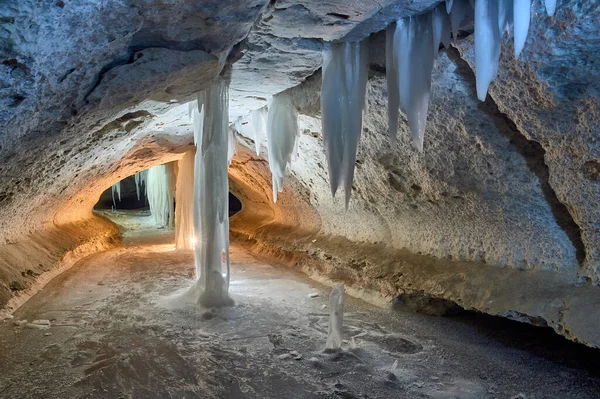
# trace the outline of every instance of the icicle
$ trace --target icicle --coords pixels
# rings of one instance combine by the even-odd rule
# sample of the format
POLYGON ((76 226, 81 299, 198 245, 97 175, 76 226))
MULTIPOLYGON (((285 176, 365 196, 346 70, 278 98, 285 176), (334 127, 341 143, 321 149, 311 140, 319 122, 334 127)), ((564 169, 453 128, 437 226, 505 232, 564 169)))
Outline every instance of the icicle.
POLYGON ((181 249, 193 249, 197 239, 194 232, 193 220, 194 192, 194 164, 195 150, 190 150, 185 153, 182 159, 178 161, 178 169, 176 185, 176 202, 177 206, 175 209, 175 226, 176 230, 175 237, 176 248, 181 249))
POLYGON ((140 195, 141 190, 140 189, 140 177, 139 173, 134 174, 134 178, 136 186, 136 191, 137 199, 139 202, 141 198, 140 195))
POLYGON ((362 130, 362 113, 365 106, 366 88, 368 73, 368 53, 367 40, 360 42, 327 44, 323 48, 323 71, 321 95, 321 107, 323 139, 327 157, 331 191, 334 196, 339 186, 343 185, 345 192, 345 205, 347 210, 351 193, 358 144, 362 130))
POLYGON ((499 18, 498 6, 496 0, 477 0, 475 3, 475 58, 477 95, 480 101, 484 101, 486 97, 489 85, 494 78, 496 77, 500 55, 501 37, 498 24, 499 18))
POLYGON ((253 110, 251 114, 251 118, 252 128, 255 144, 256 152, 257 155, 260 155, 260 148, 263 140, 266 134, 267 107, 266 106, 257 110, 253 110))
POLYGON ((452 8, 453 2, 453 0, 446 0, 446 10, 447 14, 450 14, 452 8))
POLYGON ((229 134, 228 141, 228 151, 227 155, 228 165, 230 165, 234 155, 235 155, 236 149, 236 143, 235 132, 232 128, 228 128, 228 136, 229 134))
POLYGON ((460 28, 462 22, 466 20, 473 19, 473 6, 469 0, 454 0, 450 14, 450 20, 452 32, 453 39, 456 44, 456 40, 457 41, 460 28))
MULTIPOLYGON (((394 30, 392 45, 394 49, 391 55, 396 59, 390 62, 392 69, 387 71, 387 78, 399 83, 398 89, 400 105, 406 114, 414 144, 419 151, 423 151, 423 142, 428 106, 429 96, 434 58, 430 46, 423 45, 423 43, 433 43, 432 15, 429 13, 410 18, 398 20, 394 30)), ((388 79, 389 90, 395 90, 388 79)))
POLYGON ((513 22, 513 0, 496 0, 498 8, 498 27, 501 38, 505 32, 509 32, 512 30, 513 22))
POLYGON ((518 58, 524 47, 529 29, 531 13, 531 0, 514 0, 513 5, 514 33, 514 44, 515 58, 518 58))
POLYGON ((272 174, 273 196, 273 201, 277 202, 277 193, 282 191, 283 187, 283 181, 286 167, 290 163, 298 134, 297 117, 297 112, 290 97, 285 93, 281 93, 273 96, 268 112, 267 127, 267 142, 269 165, 272 174))
POLYGON ((205 306, 219 306, 230 305, 234 302, 228 296, 230 273, 229 258, 228 177, 228 145, 229 137, 228 128, 229 118, 228 111, 229 101, 228 94, 229 80, 222 77, 206 91, 199 94, 198 109, 193 111, 197 119, 203 114, 203 122, 194 125, 203 129, 194 131, 197 148, 194 164, 194 205, 193 216, 195 233, 198 237, 195 247, 195 261, 198 278, 195 287, 200 294, 199 303, 205 306))
POLYGON ((338 284, 333 289, 330 295, 329 303, 330 311, 328 335, 326 343, 326 349, 333 350, 337 350, 341 349, 343 334, 342 330, 343 322, 344 300, 344 284, 338 284))
POLYGON ((117 209, 116 204, 115 193, 116 191, 119 202, 121 202, 121 181, 120 181, 116 183, 111 187, 112 198, 113 202, 113 209, 115 210, 117 209))
POLYGON ((135 174, 134 176, 136 187, 136 192, 138 201, 140 201, 146 187, 147 176, 148 170, 144 170, 140 172, 135 174))
POLYGON ((557 1, 558 0, 545 0, 545 5, 548 16, 553 17, 554 14, 556 9, 557 1))
POLYGON ((395 45, 394 38, 396 27, 396 23, 391 23, 386 30, 386 75, 388 94, 388 121, 389 137, 391 145, 395 145, 397 141, 397 134, 399 111, 400 104, 399 95, 399 69, 398 62, 399 56, 398 54, 399 50, 397 45, 395 45))
POLYGON ((435 59, 438 55, 440 43, 443 43, 444 47, 448 48, 450 41, 450 24, 448 16, 444 9, 444 5, 440 3, 440 5, 432 10, 432 18, 433 40, 433 54, 435 59))
POLYGON ((153 167, 148 170, 147 181, 147 196, 151 213, 157 225, 162 227, 173 226, 174 222, 173 201, 174 178, 173 173, 173 165, 168 166, 166 164, 153 167))

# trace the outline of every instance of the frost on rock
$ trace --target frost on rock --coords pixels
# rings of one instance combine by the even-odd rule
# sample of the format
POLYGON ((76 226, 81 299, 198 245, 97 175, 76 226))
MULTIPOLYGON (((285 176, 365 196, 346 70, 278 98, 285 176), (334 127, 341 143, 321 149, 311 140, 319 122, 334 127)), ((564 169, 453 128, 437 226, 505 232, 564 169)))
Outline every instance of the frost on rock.
POLYGON ((194 248, 197 274, 198 279, 193 288, 199 295, 198 302, 205 306, 224 306, 234 304, 228 295, 230 274, 229 255, 229 236, 228 201, 229 189, 228 185, 229 119, 228 111, 229 101, 228 95, 229 79, 221 78, 208 89, 198 95, 197 109, 193 110, 195 140, 197 147, 194 164, 194 205, 193 214, 194 228, 197 238, 194 248))
POLYGON ((157 225, 163 227, 174 227, 174 188, 175 183, 174 168, 174 162, 153 167, 148 170, 147 179, 147 196, 151 213, 157 225))
POLYGON ((120 181, 112 185, 111 189, 113 204, 113 209, 117 210, 115 194, 116 192, 119 202, 121 202, 121 181, 120 181))
POLYGON ((283 181, 287 165, 291 162, 292 155, 294 151, 298 133, 297 112, 290 97, 285 93, 281 93, 274 96, 269 107, 267 122, 267 143, 269 166, 272 174, 273 196, 273 201, 277 202, 277 193, 283 191, 283 181))
POLYGON ((175 199, 176 203, 175 214, 175 241, 177 249, 193 249, 196 238, 194 232, 193 220, 194 192, 194 162, 195 150, 190 150, 185 153, 182 159, 178 161, 178 170, 176 182, 176 194, 175 199))
POLYGON ((350 199, 358 144, 362 130, 362 117, 366 99, 366 86, 368 75, 368 54, 367 39, 360 42, 344 42, 324 45, 323 54, 323 68, 321 96, 321 106, 323 141, 327 157, 331 191, 334 196, 340 184, 345 188, 345 205, 347 210, 350 199))
POLYGON ((531 0, 514 0, 513 5, 514 36, 514 50, 515 58, 518 58, 525 45, 530 23, 531 13, 531 0))
POLYGON ((556 9, 557 0, 545 0, 545 5, 547 13, 551 18, 554 14, 556 9))
POLYGON ((257 156, 260 155, 260 151, 261 145, 266 135, 266 131, 267 115, 268 114, 267 107, 263 107, 257 110, 253 110, 251 113, 251 123, 256 152, 257 156))
POLYGON ((391 27, 393 34, 388 33, 388 38, 392 39, 388 46, 391 51, 386 54, 386 58, 392 56, 392 60, 387 60, 388 95, 390 96, 390 109, 389 120, 390 126, 397 127, 397 120, 393 120, 396 114, 393 109, 397 97, 400 106, 406 114, 414 144, 419 151, 423 151, 423 141, 428 108, 429 97, 434 59, 430 44, 434 42, 433 33, 432 14, 428 13, 409 18, 400 19, 391 27))
POLYGON ((329 302, 330 311, 328 335, 326 343, 326 349, 333 350, 337 350, 341 349, 342 339, 343 336, 342 331, 343 322, 344 302, 344 284, 338 284, 333 289, 330 295, 329 302))

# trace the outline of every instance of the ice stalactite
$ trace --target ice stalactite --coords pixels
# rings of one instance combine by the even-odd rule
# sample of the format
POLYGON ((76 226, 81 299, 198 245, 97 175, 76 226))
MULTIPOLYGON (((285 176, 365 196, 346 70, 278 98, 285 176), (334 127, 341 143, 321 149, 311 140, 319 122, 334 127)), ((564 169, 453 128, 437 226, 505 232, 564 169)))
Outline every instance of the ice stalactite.
POLYGON ((227 155, 228 165, 231 164, 231 163, 236 151, 236 139, 235 132, 232 128, 228 128, 228 151, 227 155))
MULTIPOLYGON (((394 103, 390 100, 390 111, 395 103, 397 97, 400 106, 404 111, 407 117, 414 145, 419 151, 423 151, 423 141, 428 108, 431 79, 434 61, 434 57, 430 44, 434 42, 433 35, 432 14, 428 13, 409 18, 400 19, 392 26, 393 35, 388 33, 388 38, 392 37, 392 43, 388 44, 391 53, 386 54, 386 58, 391 56, 392 60, 387 61, 388 96, 394 99, 394 103), (392 85, 398 83, 397 87, 392 85)), ((389 112, 389 126, 397 126, 397 120, 393 120, 395 113, 389 112)))
POLYGON ((443 44, 445 48, 449 48, 451 36, 450 35, 450 21, 448 17, 447 13, 443 4, 441 4, 432 10, 433 47, 433 54, 435 59, 438 54, 440 44, 443 44))
POLYGON ((146 169, 135 174, 134 177, 135 182, 136 186, 136 192, 138 201, 141 200, 142 193, 143 193, 146 188, 147 175, 148 171, 146 169))
POLYGON ((229 189, 228 182, 229 122, 228 110, 229 104, 228 92, 229 80, 223 77, 204 92, 200 93, 198 97, 197 110, 193 111, 194 115, 195 139, 197 146, 194 164, 194 208, 193 212, 194 230, 197 237, 194 249, 197 274, 198 279, 194 288, 199 295, 198 302, 205 306, 224 306, 234 304, 228 294, 230 274, 229 257, 229 228, 228 207, 229 189))
POLYGON ((117 193, 117 197, 120 203, 121 201, 121 181, 120 181, 116 183, 111 187, 111 188, 113 204, 113 209, 115 210, 117 209, 116 202, 115 193, 117 193))
POLYGON ((163 227, 174 226, 174 168, 173 163, 155 166, 149 169, 147 176, 147 196, 151 213, 157 225, 163 227))
POLYGON ((497 74, 501 48, 501 33, 499 27, 499 8, 496 0, 477 0, 475 4, 475 50, 476 82, 477 96, 479 100, 485 101, 489 85, 497 74))
POLYGON ((513 7, 514 35, 514 50, 515 58, 518 58, 525 45, 530 23, 531 13, 531 0, 514 0, 513 7))
POLYGON ((453 4, 453 0, 446 0, 446 10, 447 14, 450 14, 453 4))
POLYGON ((326 343, 326 350, 339 350, 341 347, 343 336, 343 323, 344 301, 344 284, 338 284, 333 289, 330 295, 329 302, 330 313, 328 335, 326 343))
POLYGON ((368 54, 367 39, 360 42, 343 42, 324 45, 323 53, 323 69, 321 96, 321 107, 323 139, 327 157, 331 192, 334 196, 340 184, 345 188, 345 205, 347 210, 351 194, 358 144, 362 130, 362 117, 366 99, 366 87, 368 75, 368 54))
POLYGON ((266 135, 266 131, 267 115, 268 114, 267 107, 263 107, 257 110, 253 110, 251 113, 251 123, 254 140, 255 144, 256 154, 260 156, 261 145, 266 135))
POLYGON ((193 249, 197 239, 194 232, 193 217, 194 195, 194 163, 195 151, 191 150, 186 152, 181 160, 178 161, 178 170, 176 182, 176 195, 175 199, 176 203, 175 214, 175 241, 177 249, 193 249))
POLYGON ((462 22, 468 20, 473 20, 474 16, 473 6, 469 0, 454 0, 451 8, 450 15, 450 21, 453 39, 455 43, 458 39, 458 35, 460 28, 462 22))
POLYGON ((547 13, 550 17, 553 17, 554 14, 556 9, 557 1, 558 0, 545 0, 545 5, 547 13))
POLYGON ((297 112, 290 97, 285 93, 281 93, 274 96, 269 107, 267 122, 267 145, 269 164, 272 176, 273 194, 273 201, 277 202, 277 193, 283 191, 283 181, 287 165, 291 162, 292 155, 294 151, 298 133, 297 112))

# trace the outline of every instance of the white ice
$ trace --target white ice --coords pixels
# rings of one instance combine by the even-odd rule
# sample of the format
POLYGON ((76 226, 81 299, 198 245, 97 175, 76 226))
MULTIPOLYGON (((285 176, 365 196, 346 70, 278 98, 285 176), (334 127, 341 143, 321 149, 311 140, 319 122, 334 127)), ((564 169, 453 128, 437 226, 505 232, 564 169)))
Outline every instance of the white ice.
POLYGON ((483 102, 486 97, 489 85, 496 76, 497 73, 501 47, 501 33, 499 29, 499 8, 496 0, 477 0, 475 3, 475 60, 477 97, 483 102))
POLYGON ((360 42, 344 42, 324 45, 323 54, 321 105, 322 127, 324 145, 327 157, 331 192, 334 196, 339 186, 343 185, 345 193, 345 205, 347 210, 350 199, 358 144, 362 130, 362 117, 366 99, 366 86, 368 75, 368 54, 367 39, 360 42))
MULTIPOLYGON (((393 35, 388 34, 388 38, 392 35, 391 52, 392 60, 385 61, 389 67, 387 71, 388 87, 388 95, 395 100, 395 96, 398 95, 399 105, 404 111, 407 117, 414 145, 419 151, 423 151, 423 141, 426 122, 434 58, 431 48, 433 41, 432 13, 428 13, 414 17, 401 19, 396 22, 393 35), (394 88, 393 83, 398 83, 398 87, 394 88)), ((391 125, 394 121, 394 116, 392 112, 389 116, 391 125)), ((390 110, 393 104, 390 100, 390 110)))
POLYGON ((557 1, 558 0, 545 0, 545 5, 547 13, 551 18, 554 14, 556 9, 557 1))
POLYGON ((113 202, 113 209, 117 210, 116 204, 115 193, 116 191, 119 202, 121 202, 121 181, 120 181, 116 183, 111 187, 112 198, 113 202))
POLYGON ((461 24, 464 21, 473 19, 473 6, 469 0, 454 0, 452 6, 450 13, 450 20, 453 38, 454 42, 456 43, 461 24))
POLYGON ((433 43, 433 54, 435 59, 438 55, 440 43, 442 43, 446 49, 448 48, 450 43, 450 22, 445 5, 441 4, 433 9, 432 12, 433 43))
POLYGON ((453 4, 453 0, 446 0, 446 10, 447 14, 450 14, 453 4))
POLYGON ((147 175, 148 171, 144 170, 137 173, 134 175, 134 179, 136 184, 136 191, 138 202, 141 198, 142 190, 145 190, 146 188, 147 175))
POLYGON ((282 191, 283 187, 283 181, 287 165, 291 162, 292 155, 295 148, 295 144, 298 134, 297 112, 290 97, 284 92, 274 96, 269 107, 267 122, 267 144, 269 164, 272 176, 273 194, 273 201, 277 202, 277 193, 282 191))
POLYGON ((193 249, 197 238, 195 236, 193 223, 194 189, 194 164, 195 150, 190 150, 185 153, 182 159, 178 161, 178 171, 176 181, 176 195, 175 199, 176 203, 175 214, 175 238, 176 248, 181 249, 193 249))
POLYGON ((266 135, 266 127, 268 111, 266 106, 256 110, 251 111, 251 123, 254 140, 255 144, 256 154, 260 156, 261 145, 266 135))
POLYGON ((341 349, 343 334, 342 328, 343 326, 344 298, 344 284, 338 284, 333 289, 330 295, 329 302, 330 311, 328 335, 326 343, 326 349, 335 350, 341 349))
POLYGON ((175 183, 174 178, 174 165, 172 163, 155 166, 149 169, 147 176, 147 196, 151 213, 157 225, 163 227, 172 227, 174 224, 174 187, 175 183))
POLYGON ((531 13, 531 0, 514 0, 513 5, 514 34, 514 48, 515 58, 518 58, 524 47, 526 41, 530 23, 531 13))
POLYGON ((199 294, 198 302, 205 306, 220 306, 232 304, 228 294, 230 275, 229 255, 228 182, 228 159, 230 135, 229 131, 228 98, 229 80, 222 77, 208 89, 198 95, 197 109, 193 110, 195 140, 197 147, 194 164, 194 208, 193 212, 194 228, 197 239, 194 247, 196 268, 198 280, 192 290, 199 294))

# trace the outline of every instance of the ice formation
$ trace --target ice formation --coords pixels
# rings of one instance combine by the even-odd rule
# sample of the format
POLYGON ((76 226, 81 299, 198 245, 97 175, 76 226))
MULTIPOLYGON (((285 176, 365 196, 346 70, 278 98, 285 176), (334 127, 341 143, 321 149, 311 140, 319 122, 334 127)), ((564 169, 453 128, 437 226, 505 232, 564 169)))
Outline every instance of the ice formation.
POLYGON ((343 322, 344 300, 344 284, 338 284, 333 289, 330 295, 329 303, 330 311, 328 335, 326 343, 326 349, 333 350, 337 350, 341 349, 342 339, 343 336, 342 331, 343 322))
POLYGON ((267 145, 270 171, 272 175, 273 195, 273 201, 277 202, 277 193, 282 191, 285 172, 287 166, 290 162, 295 148, 295 144, 298 134, 297 112, 290 97, 284 92, 274 96, 272 100, 268 111, 267 126, 267 145))
POLYGON ((157 225, 163 227, 173 227, 174 223, 174 188, 175 183, 174 178, 174 162, 153 167, 148 170, 147 179, 147 196, 151 213, 157 225))
POLYGON ((194 164, 194 204, 193 217, 195 234, 198 236, 194 247, 197 275, 198 279, 194 288, 200 293, 199 303, 205 306, 220 306, 233 304, 228 295, 230 272, 229 259, 228 178, 228 165, 229 139, 228 112, 229 100, 228 96, 229 80, 222 77, 208 89, 198 95, 197 109, 193 110, 195 140, 197 147, 194 164))
POLYGON ((433 53, 434 59, 437 57, 439 50, 440 43, 442 43, 446 49, 450 44, 450 23, 445 6, 441 4, 432 10, 432 15, 433 53))
POLYGON ((142 192, 146 189, 146 185, 148 170, 144 170, 137 173, 134 176, 134 178, 136 186, 136 192, 138 201, 141 200, 141 196, 142 192))
POLYGON ((235 132, 232 128, 228 128, 228 151, 227 156, 228 164, 231 164, 231 162, 236 151, 236 143, 235 132))
POLYGON ((554 14, 556 9, 557 0, 545 0, 545 5, 547 13, 551 18, 554 14))
POLYGON ((256 154, 260 156, 260 151, 261 145, 266 135, 266 125, 268 110, 267 112, 267 107, 263 107, 257 110, 253 110, 251 113, 251 123, 254 140, 255 144, 256 154))
POLYGON ((451 9, 449 13, 450 17, 450 21, 453 39, 455 43, 458 39, 458 35, 461 23, 467 20, 473 20, 474 17, 472 3, 468 0, 454 0, 451 5, 451 9))
POLYGON ((115 191, 117 194, 117 196, 120 203, 121 201, 121 181, 120 181, 111 186, 111 190, 113 203, 113 209, 117 209, 115 195, 115 191))
POLYGON ((515 58, 518 58, 524 47, 529 29, 531 10, 531 0, 514 0, 513 7, 514 35, 514 50, 515 58))
POLYGON ((385 56, 393 58, 386 61, 388 67, 387 71, 389 103, 389 116, 390 136, 395 135, 397 123, 397 110, 398 105, 403 109, 407 117, 414 145, 421 152, 423 148, 423 139, 427 115, 434 56, 430 46, 434 41, 433 33, 432 14, 428 13, 413 17, 401 19, 389 28, 387 37, 392 40, 388 45, 389 52, 385 56))
POLYGON ((499 8, 496 0, 477 0, 475 4, 475 50, 476 82, 477 96, 479 100, 484 101, 486 97, 489 85, 496 76, 498 69, 501 47, 501 32, 499 28, 499 8))
POLYGON ((196 240, 193 223, 194 189, 194 164, 195 150, 190 150, 185 153, 182 159, 178 161, 178 171, 176 181, 176 195, 175 200, 176 204, 175 213, 175 238, 176 248, 181 249, 193 249, 196 240))
POLYGON ((446 0, 446 11, 449 15, 450 14, 453 4, 453 0, 446 0))
POLYGON ((368 53, 367 40, 360 42, 344 42, 325 45, 323 51, 323 69, 321 96, 321 106, 323 141, 327 157, 331 191, 334 196, 340 184, 344 187, 346 208, 348 208, 352 185, 358 144, 362 130, 362 114, 365 106, 366 86, 368 75, 368 53))

